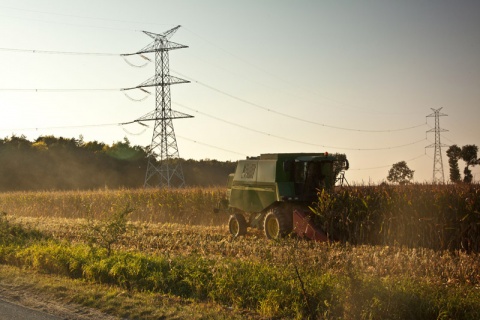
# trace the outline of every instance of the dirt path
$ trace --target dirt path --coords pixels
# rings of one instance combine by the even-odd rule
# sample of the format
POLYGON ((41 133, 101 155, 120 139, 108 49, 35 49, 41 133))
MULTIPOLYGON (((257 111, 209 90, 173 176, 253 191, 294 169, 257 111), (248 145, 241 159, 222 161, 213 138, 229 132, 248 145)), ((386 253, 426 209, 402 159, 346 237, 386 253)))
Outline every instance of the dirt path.
POLYGON ((113 320, 118 318, 103 313, 95 309, 76 304, 59 299, 55 297, 54 292, 50 293, 43 288, 39 288, 33 275, 31 279, 25 272, 12 276, 12 271, 9 267, 0 266, 0 299, 14 304, 23 306, 65 319, 74 320, 100 319, 113 320))
POLYGON ((96 319, 106 319, 110 320, 119 319, 119 318, 104 314, 97 310, 79 305, 75 305, 70 303, 66 305, 48 298, 39 296, 20 287, 5 286, 0 283, 0 299, 16 305, 20 305, 28 308, 46 313, 57 317, 60 319, 79 320, 96 319))
POLYGON ((58 316, 52 315, 48 313, 39 310, 35 310, 24 306, 6 301, 0 298, 0 320, 22 319, 37 320, 63 320, 63 318, 58 316))

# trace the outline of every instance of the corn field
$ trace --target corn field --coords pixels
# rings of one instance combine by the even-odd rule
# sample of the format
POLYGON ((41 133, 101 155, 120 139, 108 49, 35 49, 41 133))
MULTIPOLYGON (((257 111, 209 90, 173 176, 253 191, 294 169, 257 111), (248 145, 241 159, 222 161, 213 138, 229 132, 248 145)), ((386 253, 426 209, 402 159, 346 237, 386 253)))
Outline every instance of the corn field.
MULTIPOLYGON (((480 186, 476 184, 442 185, 425 185, 417 184, 406 186, 365 186, 341 188, 331 193, 319 192, 318 201, 310 207, 315 214, 316 223, 324 229, 331 238, 342 243, 380 245, 396 245, 412 247, 423 247, 438 250, 464 250, 468 252, 480 252, 480 186)), ((16 192, 0 194, 0 211, 15 216, 68 218, 75 219, 85 219, 89 218, 102 219, 127 206, 134 210, 129 219, 133 221, 159 223, 177 223, 208 226, 225 226, 229 217, 224 213, 214 213, 213 209, 226 195, 226 188, 188 188, 186 189, 150 189, 47 192, 16 192)))
POLYGON ((460 250, 480 252, 480 185, 460 184, 458 185, 435 185, 381 186, 355 187, 338 189, 333 193, 320 192, 318 202, 311 208, 316 214, 317 223, 333 238, 339 241, 354 244, 389 245, 398 245, 412 247, 423 247, 438 250, 460 250))
POLYGON ((20 192, 0 193, 0 210, 14 216, 45 217, 80 219, 92 218, 99 219, 105 218, 120 209, 128 206, 133 209, 130 220, 157 223, 180 223, 200 225, 222 225, 229 219, 224 215, 213 214, 213 209, 226 195, 226 190, 222 188, 188 188, 186 189, 134 189, 112 190, 80 191, 70 191, 20 192))

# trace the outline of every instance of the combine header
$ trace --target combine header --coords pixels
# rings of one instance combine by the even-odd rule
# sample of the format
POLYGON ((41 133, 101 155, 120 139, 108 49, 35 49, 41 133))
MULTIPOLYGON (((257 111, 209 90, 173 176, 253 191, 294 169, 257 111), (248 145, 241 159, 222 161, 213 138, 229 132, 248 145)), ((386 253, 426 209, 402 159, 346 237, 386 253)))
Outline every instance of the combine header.
POLYGON ((294 232, 301 237, 305 237, 317 241, 326 241, 327 237, 323 231, 312 223, 312 214, 309 206, 318 199, 319 190, 332 190, 336 182, 348 168, 348 162, 344 156, 332 155, 325 153, 286 153, 284 154, 263 154, 258 157, 238 161, 235 173, 229 175, 227 196, 229 211, 231 215, 228 223, 230 232, 234 236, 246 235, 248 227, 264 230, 265 236, 270 239, 280 238, 294 232))

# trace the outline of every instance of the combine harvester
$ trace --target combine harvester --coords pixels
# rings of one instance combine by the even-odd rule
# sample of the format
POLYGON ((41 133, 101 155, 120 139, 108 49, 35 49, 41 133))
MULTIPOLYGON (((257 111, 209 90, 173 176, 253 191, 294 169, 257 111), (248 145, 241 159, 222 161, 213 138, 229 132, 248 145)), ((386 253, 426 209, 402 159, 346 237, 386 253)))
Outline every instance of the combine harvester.
POLYGON ((246 235, 248 227, 264 230, 265 236, 270 239, 276 239, 284 237, 294 232, 299 236, 317 241, 328 241, 327 236, 321 229, 312 223, 312 213, 309 207, 314 202, 318 200, 318 191, 323 190, 332 190, 339 179, 343 182, 344 172, 350 166, 344 156, 330 155, 326 153, 285 153, 283 154, 263 154, 258 157, 238 161, 235 173, 229 175, 226 206, 231 215, 228 222, 230 233, 235 236, 246 235))

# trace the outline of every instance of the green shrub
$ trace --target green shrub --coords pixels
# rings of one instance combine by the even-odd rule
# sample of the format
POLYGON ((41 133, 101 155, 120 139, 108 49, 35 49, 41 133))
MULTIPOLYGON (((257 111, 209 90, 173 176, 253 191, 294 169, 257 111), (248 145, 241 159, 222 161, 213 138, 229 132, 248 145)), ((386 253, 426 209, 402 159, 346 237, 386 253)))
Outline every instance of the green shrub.
POLYGON ((112 252, 112 247, 120 241, 121 237, 123 237, 131 225, 128 225, 128 216, 133 210, 128 205, 122 210, 120 210, 107 217, 102 220, 96 220, 91 217, 88 220, 88 224, 82 227, 85 229, 84 238, 91 248, 104 248, 109 256, 112 252))

